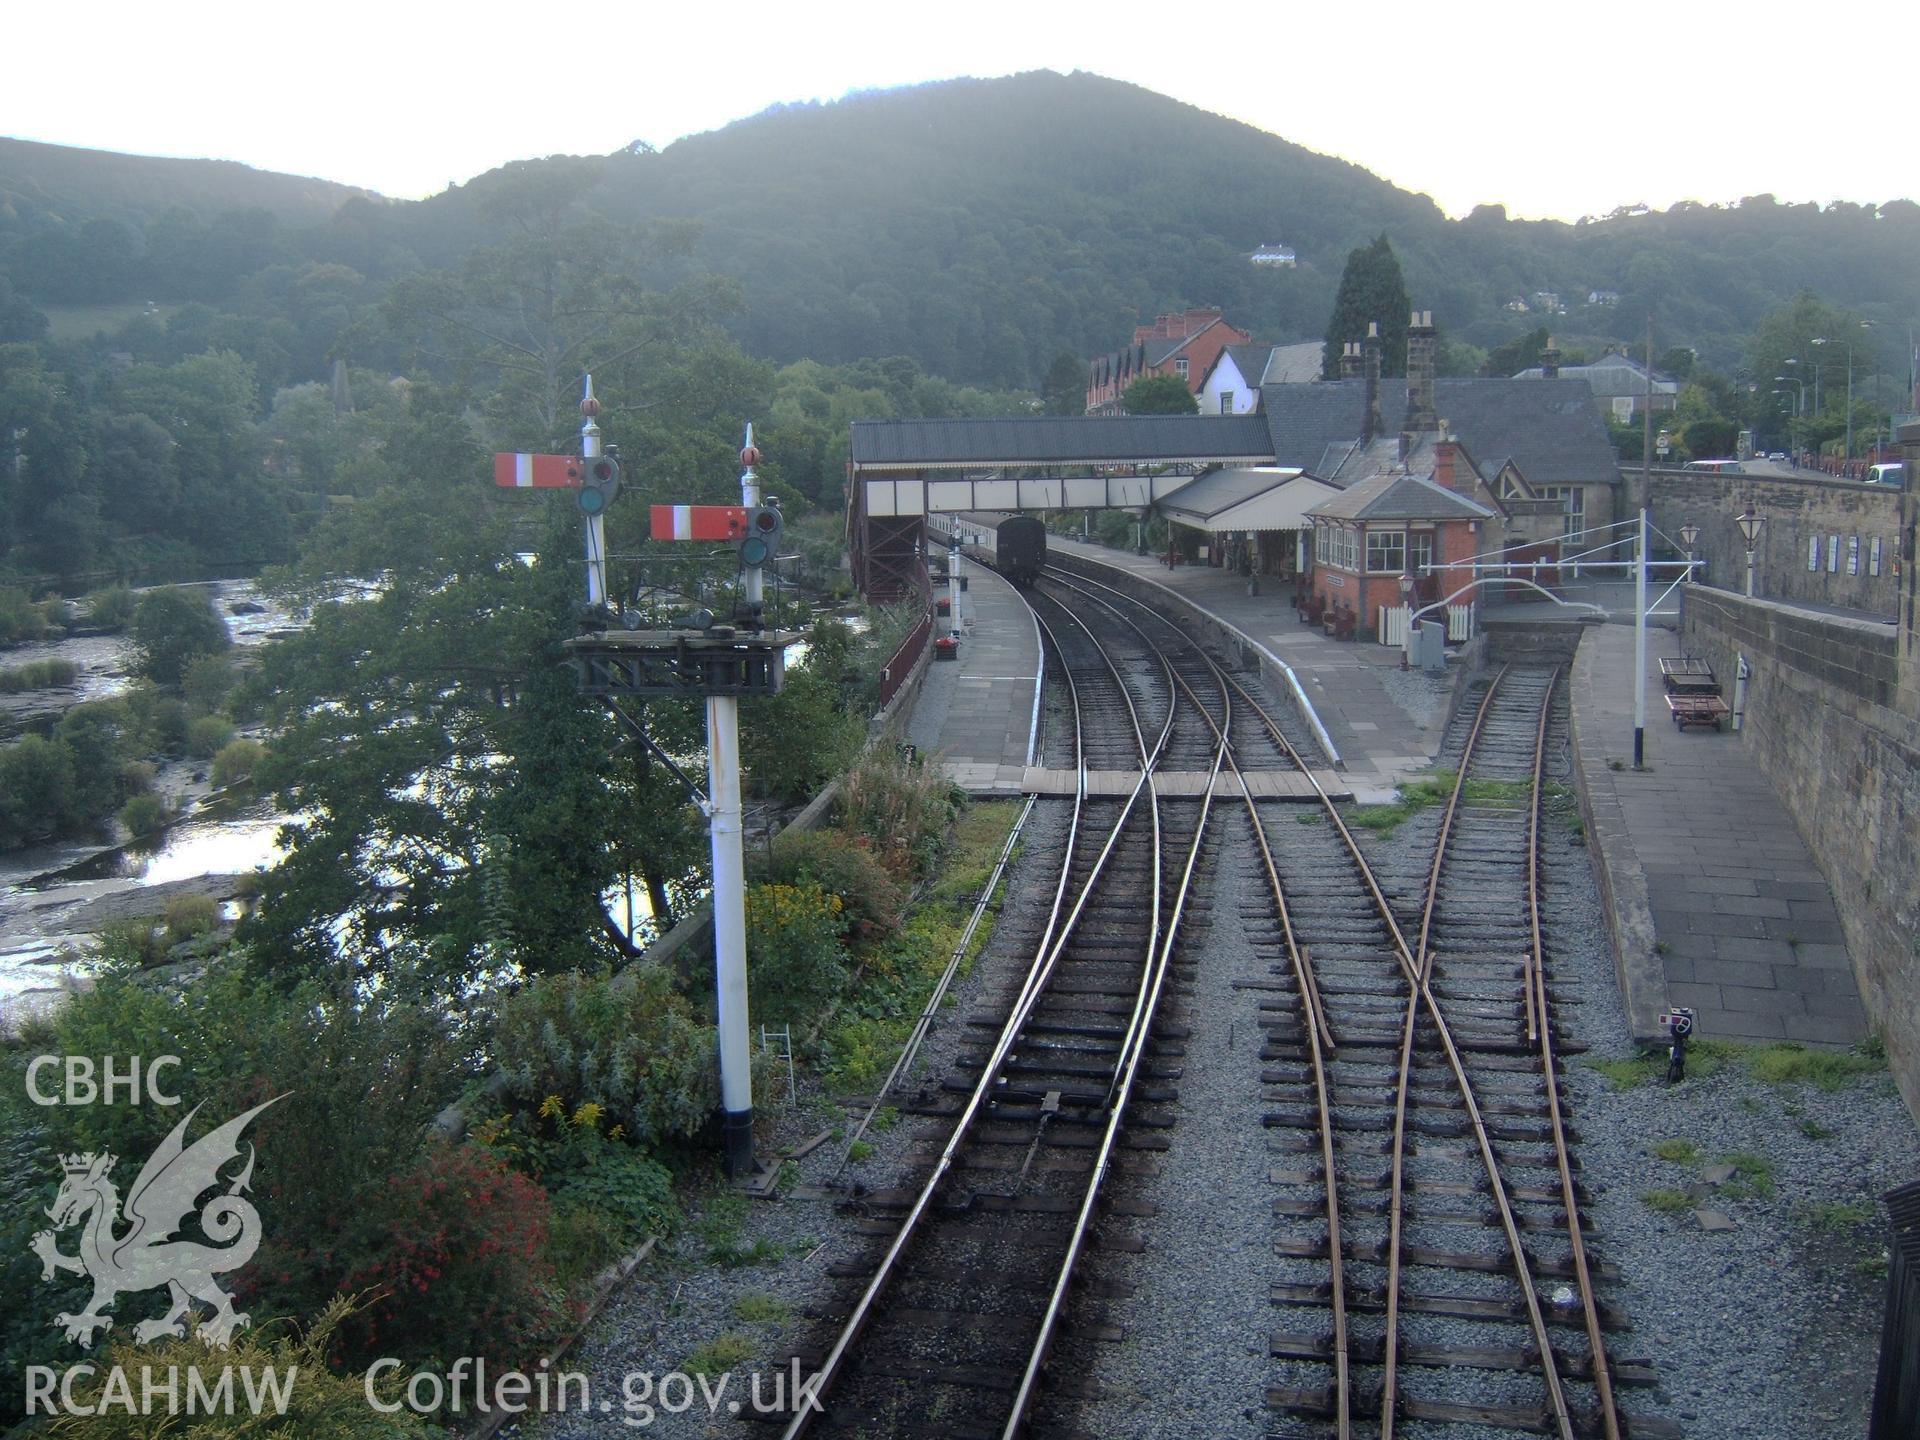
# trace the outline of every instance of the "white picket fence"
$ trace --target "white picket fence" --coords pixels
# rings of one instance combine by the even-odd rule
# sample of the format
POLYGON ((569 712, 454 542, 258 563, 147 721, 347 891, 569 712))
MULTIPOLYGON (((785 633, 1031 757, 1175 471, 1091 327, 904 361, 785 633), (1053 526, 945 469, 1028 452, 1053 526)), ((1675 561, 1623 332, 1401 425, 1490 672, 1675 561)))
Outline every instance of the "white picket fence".
MULTIPOLYGON (((1410 611, 1408 607, 1382 607, 1379 613, 1378 639, 1380 644, 1398 648, 1406 645, 1410 611)), ((1447 622, 1447 640, 1451 643, 1459 643, 1471 638, 1474 632, 1476 607, 1473 602, 1446 606, 1447 622)))

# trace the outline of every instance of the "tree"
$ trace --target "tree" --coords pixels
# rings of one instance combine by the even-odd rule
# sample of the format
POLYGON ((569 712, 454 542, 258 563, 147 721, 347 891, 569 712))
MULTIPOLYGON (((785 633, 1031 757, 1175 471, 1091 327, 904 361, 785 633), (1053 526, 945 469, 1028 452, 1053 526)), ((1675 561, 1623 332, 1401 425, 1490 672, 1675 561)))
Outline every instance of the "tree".
POLYGON ((190 661, 199 656, 221 653, 232 645, 225 621, 214 612, 204 591, 180 588, 153 591, 142 597, 134 615, 131 631, 139 672, 161 686, 179 686, 190 661))
POLYGON ((1546 326, 1541 326, 1489 351, 1481 369, 1481 375, 1497 378, 1506 378, 1541 364, 1543 354, 1550 340, 1550 333, 1546 326))
POLYGON ((1346 343, 1365 339, 1369 325, 1377 322, 1383 342, 1382 373, 1388 376, 1405 375, 1407 346, 1406 337, 1412 309, 1397 260, 1384 232, 1368 245, 1354 249, 1349 254, 1326 331, 1323 353, 1323 378, 1334 379, 1340 375, 1340 358, 1346 343))
POLYGON ((1041 396, 1045 413, 1052 415, 1076 415, 1085 413, 1088 375, 1088 367, 1085 361, 1069 352, 1061 352, 1052 362, 1042 383, 1041 396))
POLYGON ((1145 376, 1133 382, 1122 395, 1122 407, 1128 415, 1198 414, 1198 402, 1188 388, 1185 380, 1176 374, 1145 376))

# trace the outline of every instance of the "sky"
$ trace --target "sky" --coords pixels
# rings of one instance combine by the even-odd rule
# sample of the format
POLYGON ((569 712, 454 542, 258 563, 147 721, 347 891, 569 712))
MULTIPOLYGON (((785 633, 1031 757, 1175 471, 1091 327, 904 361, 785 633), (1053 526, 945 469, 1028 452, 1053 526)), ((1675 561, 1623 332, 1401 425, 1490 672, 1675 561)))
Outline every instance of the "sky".
POLYGON ((311 7, 209 0, 95 0, 78 26, 66 7, 28 0, 8 14, 0 135, 132 153, 220 158, 418 199, 512 160, 557 153, 601 154, 642 138, 658 147, 784 102, 837 98, 852 90, 1039 69, 1086 70, 1133 82, 1358 164, 1460 216, 1479 203, 1503 203, 1513 217, 1574 219, 1637 204, 1714 203, 1767 192, 1786 202, 1920 198, 1911 79, 1878 57, 1916 54, 1920 11, 1910 0, 1831 0, 1823 5, 1695 0, 1613 7, 1470 0, 1323 5, 1066 5, 977 0, 960 7, 864 3, 533 6, 486 0, 335 0, 311 7))

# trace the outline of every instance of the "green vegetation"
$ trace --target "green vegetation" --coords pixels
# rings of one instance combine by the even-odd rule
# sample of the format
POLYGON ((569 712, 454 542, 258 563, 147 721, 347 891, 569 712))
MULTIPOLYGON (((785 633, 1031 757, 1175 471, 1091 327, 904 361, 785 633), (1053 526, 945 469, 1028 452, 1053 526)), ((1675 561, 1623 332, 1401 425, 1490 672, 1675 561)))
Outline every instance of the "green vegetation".
POLYGON ((163 923, 168 944, 176 944, 211 933, 218 929, 221 917, 219 903, 209 895, 185 894, 170 899, 165 906, 163 923))
POLYGON ((1844 1235, 1854 1233, 1873 1219, 1877 1208, 1870 1200, 1811 1202, 1800 1209, 1801 1217, 1809 1227, 1829 1234, 1844 1235))
POLYGON ((266 749, 259 741, 244 737, 230 741, 221 747, 214 756, 210 773, 212 782, 217 787, 224 787, 249 780, 266 758, 266 749))
POLYGON ((173 817, 173 811, 164 798, 156 794, 135 794, 124 803, 119 812, 120 823, 135 837, 145 836, 167 825, 173 817))
POLYGON ((1649 1153, 1662 1160, 1677 1163, 1690 1164, 1698 1158, 1699 1150, 1696 1144, 1690 1140, 1678 1138, 1672 1138, 1659 1141, 1649 1147, 1649 1153))
POLYGON ((783 1298, 763 1292, 750 1292, 734 1300, 732 1309, 735 1319, 748 1324, 781 1323, 792 1317, 792 1306, 783 1298))
POLYGON ((684 1373, 705 1376, 716 1375, 739 1368, 753 1356, 757 1347, 751 1336, 735 1331, 729 1331, 716 1336, 702 1344, 687 1356, 680 1368, 684 1373))
POLYGON ((214 612, 205 593, 188 589, 150 591, 140 599, 132 621, 132 635, 139 672, 163 687, 179 687, 190 663, 199 658, 225 651, 232 643, 224 620, 214 612))
POLYGON ((1340 357, 1346 342, 1364 342, 1371 327, 1377 324, 1382 348, 1382 374, 1391 378, 1407 374, 1407 335, 1412 307, 1396 256, 1386 234, 1381 233, 1368 244, 1349 251, 1325 333, 1321 377, 1331 380, 1341 377, 1340 357))
POLYGON ((1886 1069, 1884 1054, 1874 1055, 1860 1049, 1850 1051, 1810 1050, 1792 1041, 1748 1048, 1740 1058, 1754 1078, 1775 1085, 1805 1082, 1827 1091, 1840 1090, 1861 1077, 1882 1072, 1886 1069))
POLYGON ((1188 381, 1178 374, 1144 376, 1131 383, 1122 396, 1121 403, 1124 413, 1131 415, 1167 415, 1194 414, 1198 412, 1198 402, 1188 387, 1188 381))
MULTIPOLYGON (((1642 1049, 1629 1059, 1586 1059, 1583 1063, 1606 1077, 1617 1089, 1629 1089, 1664 1078, 1667 1068, 1667 1055, 1665 1049, 1642 1049)), ((1745 1047, 1727 1042, 1695 1040, 1688 1045, 1686 1071, 1688 1080, 1704 1079, 1717 1073, 1723 1064, 1738 1056, 1745 1047)))
POLYGON ((874 1146, 869 1142, 863 1139, 854 1141, 848 1148, 847 1159, 853 1163, 860 1163, 870 1158, 874 1152, 874 1146))
POLYGON ((1721 1163, 1734 1165, 1735 1175, 1721 1188, 1730 1198, 1769 1198, 1774 1194, 1773 1163, 1768 1157, 1752 1151, 1737 1151, 1720 1156, 1721 1163))
POLYGON ((14 693, 72 685, 77 676, 77 667, 70 661, 59 659, 43 659, 15 668, 0 668, 0 694, 14 693))
POLYGON ((1658 1213, 1671 1215, 1683 1213, 1694 1208, 1695 1202, 1686 1191, 1670 1188, 1660 1188, 1642 1191, 1639 1196, 1642 1203, 1658 1213))
POLYGON ((1424 809, 1444 805, 1452 794, 1455 778, 1450 772, 1443 771, 1400 785, 1394 803, 1350 808, 1346 815, 1347 822, 1384 835, 1391 835, 1402 823, 1424 809))

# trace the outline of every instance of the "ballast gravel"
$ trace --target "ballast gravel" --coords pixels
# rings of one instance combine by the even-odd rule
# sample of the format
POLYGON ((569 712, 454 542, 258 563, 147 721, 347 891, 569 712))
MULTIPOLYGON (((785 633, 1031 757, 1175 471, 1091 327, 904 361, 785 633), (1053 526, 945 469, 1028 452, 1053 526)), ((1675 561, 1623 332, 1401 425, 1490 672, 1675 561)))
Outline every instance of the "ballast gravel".
MULTIPOLYGON (((1601 1291, 1633 1327, 1609 1337, 1612 1356, 1651 1365, 1658 1384, 1621 1390, 1625 1410, 1670 1421, 1697 1440, 1822 1440, 1863 1435, 1874 1377, 1886 1268, 1883 1192, 1920 1174, 1920 1134, 1883 1068, 1834 1089, 1760 1081, 1735 1057, 1669 1088, 1658 1076, 1622 1086, 1594 1064, 1633 1057, 1588 852, 1565 809, 1547 827, 1551 980, 1569 1037, 1588 1049, 1567 1059, 1567 1092, 1597 1257, 1620 1271, 1601 1291), (1724 1215, 1732 1228, 1707 1230, 1695 1211, 1724 1215)), ((1210 852, 1203 902, 1211 920, 1184 1003, 1185 1053, 1169 1139, 1147 1174, 1122 1175, 1114 1194, 1159 1206, 1157 1215, 1117 1222, 1147 1242, 1144 1253, 1092 1252, 1049 1373, 1066 1383, 1042 1401, 1033 1434, 1142 1440, 1319 1434, 1325 1428, 1264 1409, 1265 1386, 1307 1381, 1266 1356, 1269 1334, 1289 1327, 1286 1313, 1266 1304, 1269 1284, 1325 1268, 1273 1255, 1269 1141, 1261 1126, 1256 993, 1232 987, 1266 971, 1241 932, 1240 901, 1254 880, 1228 830, 1210 852)), ((857 1283, 827 1276, 826 1266, 872 1245, 831 1202, 793 1197, 830 1177, 844 1143, 829 1143, 797 1163, 787 1194, 749 1205, 737 1243, 779 1257, 733 1269, 708 1262, 695 1222, 635 1277, 560 1368, 585 1370, 612 1408, 504 1430, 561 1440, 637 1432, 679 1437, 768 1435, 726 1411, 796 1346, 817 1347, 830 1331, 806 1313, 845 1306, 857 1283), (740 1335, 749 1352, 713 1415, 697 1386, 672 1391, 684 1413, 662 1411, 656 1380, 717 1336, 740 1335), (627 1409, 621 1377, 654 1374, 650 1416, 627 1409), (741 1301, 770 1295, 790 1308, 783 1321, 742 1321, 741 1301)), ((1023 960, 1013 949, 1051 897, 1064 808, 1044 801, 1036 811, 998 933, 934 1033, 917 1070, 937 1087, 976 1013, 1023 960)), ((847 1174, 874 1188, 907 1183, 926 1166, 939 1125, 904 1115, 847 1174)), ((770 1113, 778 1147, 855 1120, 803 1074, 798 1107, 770 1113)), ((1366 836, 1370 858, 1412 884, 1431 856, 1432 816, 1418 815, 1390 837, 1366 836)), ((1483 1396, 1537 1404, 1538 1384, 1524 1376, 1495 1376, 1483 1396)), ((1422 1338, 1473 1345, 1485 1330, 1421 1321, 1422 1338)), ((1474 1440, 1513 1432, 1420 1424, 1402 1434, 1474 1440)), ((1393 674, 1396 703, 1429 706, 1434 695, 1393 674)), ((1549 777, 1567 782, 1564 756, 1556 754, 1549 777)))

